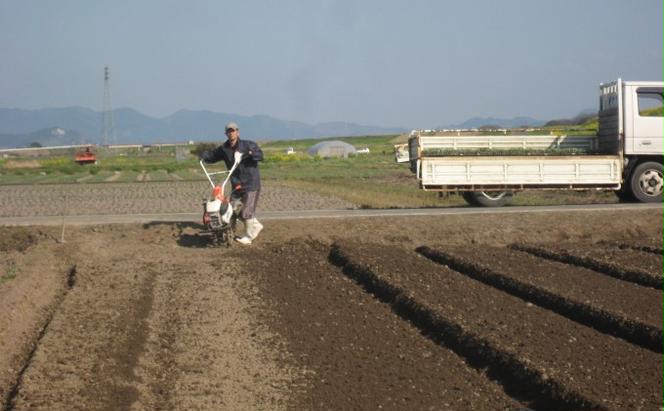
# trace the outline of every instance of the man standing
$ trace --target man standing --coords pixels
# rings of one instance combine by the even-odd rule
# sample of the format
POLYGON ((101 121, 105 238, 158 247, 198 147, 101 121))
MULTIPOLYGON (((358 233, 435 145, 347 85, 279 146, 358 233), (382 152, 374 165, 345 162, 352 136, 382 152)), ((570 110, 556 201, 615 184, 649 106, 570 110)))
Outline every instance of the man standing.
POLYGON ((264 227, 255 217, 256 206, 258 201, 261 187, 258 161, 263 161, 263 152, 255 142, 247 140, 240 140, 239 126, 235 123, 231 122, 226 125, 225 130, 227 141, 213 150, 201 153, 201 159, 207 163, 213 163, 222 160, 230 171, 236 161, 240 162, 231 176, 231 182, 235 195, 239 193, 243 204, 240 219, 245 223, 246 232, 244 236, 235 238, 240 244, 250 245, 264 227))

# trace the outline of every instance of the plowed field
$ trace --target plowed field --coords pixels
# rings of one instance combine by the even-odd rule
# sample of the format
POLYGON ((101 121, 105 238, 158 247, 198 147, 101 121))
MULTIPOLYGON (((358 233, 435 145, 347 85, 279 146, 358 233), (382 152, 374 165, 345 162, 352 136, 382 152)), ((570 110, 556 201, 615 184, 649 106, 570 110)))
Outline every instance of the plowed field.
POLYGON ((213 248, 199 226, 191 223, 68 227, 63 245, 59 228, 0 228, 0 392, 3 410, 521 410, 659 410, 662 406, 662 210, 527 215, 423 217, 266 221, 264 232, 252 247, 213 248))

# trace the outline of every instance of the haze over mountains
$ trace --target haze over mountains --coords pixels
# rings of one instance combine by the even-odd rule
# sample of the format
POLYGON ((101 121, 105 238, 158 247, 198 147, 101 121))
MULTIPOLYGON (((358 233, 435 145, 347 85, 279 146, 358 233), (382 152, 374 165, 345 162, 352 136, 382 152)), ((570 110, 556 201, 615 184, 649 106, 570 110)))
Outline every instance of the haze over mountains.
POLYGON ((473 129, 485 126, 495 126, 503 128, 537 127, 541 126, 546 122, 529 117, 500 118, 488 117, 474 117, 462 123, 437 127, 437 129, 473 129))
MULTIPOLYGON (((169 116, 161 118, 148 116, 130 108, 121 108, 113 111, 116 141, 108 143, 127 144, 143 144, 194 141, 216 141, 225 139, 223 126, 230 121, 239 122, 243 137, 259 140, 315 138, 342 136, 394 134, 410 131, 410 128, 381 127, 343 122, 329 122, 312 125, 303 122, 282 120, 264 115, 246 116, 201 110, 180 110, 169 116)), ((102 113, 86 108, 76 107, 31 110, 0 108, 0 148, 25 147, 35 142, 45 146, 92 143, 101 144, 102 113)), ((461 128, 470 129, 490 125, 508 128, 543 125, 545 121, 524 117, 507 118, 475 117, 462 123, 437 126, 438 129, 461 128)))
MULTIPOLYGON (((163 118, 150 117, 130 108, 121 108, 113 111, 116 140, 117 144, 147 144, 159 142, 208 141, 224 139, 224 125, 230 121, 235 121, 240 125, 243 137, 259 140, 313 138, 336 136, 371 135, 399 133, 406 129, 362 125, 343 122, 329 122, 312 125, 301 122, 281 120, 266 115, 247 116, 207 111, 182 110, 163 118)), ((0 108, 0 147, 23 147, 35 141, 43 145, 66 144, 99 143, 102 127, 102 114, 90 109, 79 107, 69 107, 32 110, 0 108)))

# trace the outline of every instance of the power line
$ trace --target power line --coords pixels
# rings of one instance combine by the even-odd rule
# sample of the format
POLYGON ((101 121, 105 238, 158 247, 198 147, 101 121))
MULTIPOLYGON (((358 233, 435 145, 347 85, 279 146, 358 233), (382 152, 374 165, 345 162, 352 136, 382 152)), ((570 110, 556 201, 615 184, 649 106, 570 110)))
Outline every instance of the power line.
POLYGON ((111 100, 110 79, 110 71, 108 65, 104 69, 104 86, 103 109, 102 115, 103 115, 101 139, 101 145, 105 146, 117 144, 117 139, 116 139, 111 100))

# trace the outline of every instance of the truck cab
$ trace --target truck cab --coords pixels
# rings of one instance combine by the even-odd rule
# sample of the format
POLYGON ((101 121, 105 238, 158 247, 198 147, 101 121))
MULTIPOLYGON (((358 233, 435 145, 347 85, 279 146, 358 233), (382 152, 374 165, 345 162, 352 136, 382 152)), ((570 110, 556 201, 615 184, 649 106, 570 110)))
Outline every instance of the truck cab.
POLYGON ((622 187, 615 193, 623 200, 636 200, 642 202, 662 202, 662 164, 664 152, 664 119, 663 115, 664 99, 664 83, 649 81, 623 81, 619 79, 613 82, 600 85, 599 131, 598 132, 600 149, 606 150, 611 154, 618 154, 623 161, 622 187))

